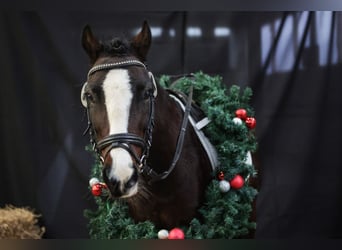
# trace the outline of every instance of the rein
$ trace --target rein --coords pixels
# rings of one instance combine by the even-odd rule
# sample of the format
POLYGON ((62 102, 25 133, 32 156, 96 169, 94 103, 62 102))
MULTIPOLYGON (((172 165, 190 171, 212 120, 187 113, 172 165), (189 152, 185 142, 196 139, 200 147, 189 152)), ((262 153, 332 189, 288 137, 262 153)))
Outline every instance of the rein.
MULTIPOLYGON (((87 81, 84 85, 82 89, 81 101, 85 105, 88 121, 88 125, 83 135, 87 134, 89 131, 90 141, 94 150, 103 166, 106 157, 113 148, 121 148, 127 151, 135 160, 138 170, 149 179, 148 182, 150 184, 167 178, 174 169, 182 151, 187 125, 191 109, 192 95, 192 87, 191 87, 182 121, 181 129, 178 136, 176 150, 172 162, 167 171, 162 173, 158 173, 146 164, 149 156, 150 148, 152 145, 152 137, 154 125, 155 105, 155 99, 157 95, 157 88, 155 80, 152 73, 148 72, 149 75, 154 87, 153 91, 149 91, 149 117, 145 133, 144 138, 131 133, 125 133, 111 134, 96 143, 96 133, 91 122, 89 108, 89 101, 83 94, 84 87, 87 85, 87 81), (142 148, 142 154, 140 158, 131 146, 132 144, 142 148), (108 147, 109 147, 104 157, 101 156, 101 152, 108 147), (84 102, 84 98, 86 98, 86 103, 84 102)), ((88 75, 88 79, 94 73, 98 71, 136 66, 142 67, 147 71, 146 65, 137 60, 127 60, 114 63, 96 65, 89 70, 88 75)))

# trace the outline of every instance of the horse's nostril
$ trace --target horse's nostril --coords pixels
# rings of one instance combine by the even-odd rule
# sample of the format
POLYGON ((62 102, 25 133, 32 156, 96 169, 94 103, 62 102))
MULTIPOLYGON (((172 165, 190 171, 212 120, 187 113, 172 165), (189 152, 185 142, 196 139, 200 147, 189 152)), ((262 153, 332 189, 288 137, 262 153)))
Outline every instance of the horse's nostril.
POLYGON ((132 187, 136 184, 138 179, 138 175, 136 171, 134 171, 134 172, 130 179, 126 182, 125 187, 127 189, 131 188, 132 187))
POLYGON ((109 189, 114 190, 119 190, 120 185, 120 181, 116 180, 118 179, 112 178, 107 178, 109 179, 105 180, 106 183, 109 188, 109 189))
POLYGON ((128 189, 134 186, 136 182, 135 180, 130 179, 125 185, 126 188, 128 189))
POLYGON ((117 189, 119 185, 119 180, 118 180, 114 177, 110 175, 110 169, 109 167, 105 167, 103 170, 103 178, 105 182, 110 189, 117 189))

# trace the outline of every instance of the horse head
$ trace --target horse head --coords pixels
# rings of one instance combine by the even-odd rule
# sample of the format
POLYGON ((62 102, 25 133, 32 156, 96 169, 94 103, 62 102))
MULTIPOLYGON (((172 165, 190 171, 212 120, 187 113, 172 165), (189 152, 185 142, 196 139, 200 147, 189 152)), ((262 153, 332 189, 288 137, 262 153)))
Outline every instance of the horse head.
POLYGON ((133 197, 138 191, 139 172, 148 154, 152 136, 153 122, 154 99, 157 93, 157 87, 153 77, 144 64, 151 44, 151 32, 147 22, 143 22, 141 31, 130 40, 123 38, 115 38, 109 41, 103 42, 97 39, 93 34, 89 26, 84 27, 82 35, 82 45, 89 57, 91 65, 87 81, 82 88, 81 99, 82 103, 87 109, 92 139, 96 150, 103 163, 102 175, 112 196, 118 198, 133 197))

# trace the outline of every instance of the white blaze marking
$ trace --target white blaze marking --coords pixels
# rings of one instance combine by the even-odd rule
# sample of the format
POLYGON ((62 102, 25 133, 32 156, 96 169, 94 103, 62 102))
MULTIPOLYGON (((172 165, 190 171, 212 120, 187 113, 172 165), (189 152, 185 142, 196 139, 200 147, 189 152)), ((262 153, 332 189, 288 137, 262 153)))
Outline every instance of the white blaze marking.
MULTIPOLYGON (((105 102, 109 124, 109 134, 126 133, 128 132, 128 122, 131 103, 133 96, 130 83, 129 75, 127 70, 119 69, 109 71, 103 83, 103 89, 105 98, 105 102)), ((121 181, 122 185, 130 178, 133 172, 132 165, 133 163, 131 157, 127 151, 121 148, 118 148, 111 150, 110 155, 112 159, 112 166, 108 177, 115 178, 121 181)))

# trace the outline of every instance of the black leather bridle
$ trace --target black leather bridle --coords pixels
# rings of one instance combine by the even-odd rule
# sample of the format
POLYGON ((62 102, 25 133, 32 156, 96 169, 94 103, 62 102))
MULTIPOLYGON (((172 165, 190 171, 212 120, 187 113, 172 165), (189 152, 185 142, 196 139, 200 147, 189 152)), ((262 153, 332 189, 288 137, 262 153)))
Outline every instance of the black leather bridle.
MULTIPOLYGON (((90 142, 101 163, 104 164, 104 161, 111 150, 115 148, 121 148, 127 151, 135 160, 136 166, 141 173, 148 177, 148 182, 150 183, 167 178, 174 168, 178 160, 182 150, 187 124, 191 108, 192 96, 192 87, 189 95, 182 123, 181 130, 178 137, 176 149, 172 162, 168 170, 162 173, 158 173, 148 166, 146 162, 149 156, 150 148, 152 144, 152 135, 154 126, 155 104, 155 98, 157 94, 156 84, 153 76, 151 72, 148 72, 154 87, 155 88, 148 91, 149 105, 149 116, 145 133, 144 138, 132 133, 125 133, 111 134, 96 143, 96 134, 91 122, 89 108, 89 99, 85 96, 81 95, 82 102, 86 101, 86 110, 88 121, 88 126, 84 133, 84 135, 89 132, 90 138, 90 142), (142 153, 140 157, 136 154, 135 150, 130 146, 132 145, 138 146, 142 149, 142 153), (107 148, 108 148, 103 158, 101 152, 107 148)), ((119 68, 124 68, 132 66, 137 66, 142 67, 147 71, 145 64, 137 60, 127 60, 114 63, 96 65, 88 71, 88 79, 94 72, 119 68)), ((84 86, 88 83, 86 82, 84 86)))

